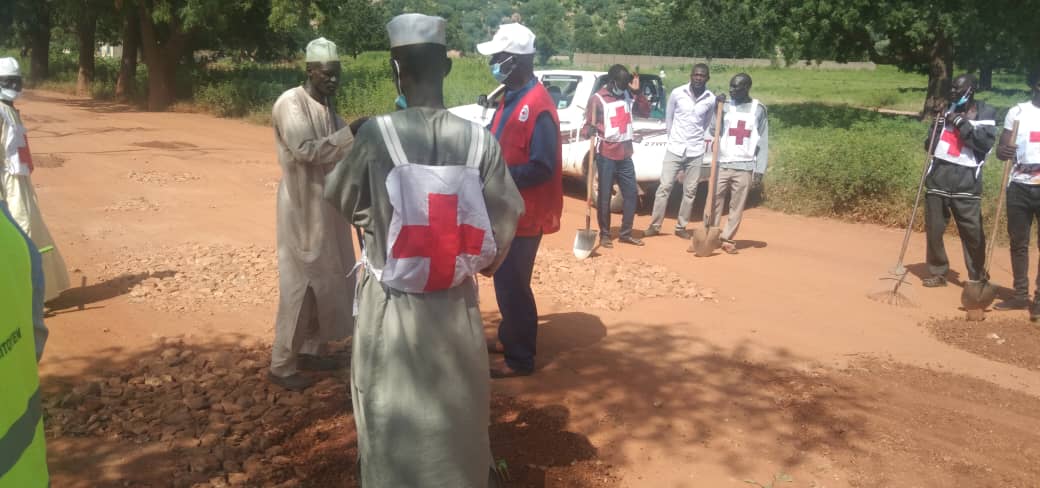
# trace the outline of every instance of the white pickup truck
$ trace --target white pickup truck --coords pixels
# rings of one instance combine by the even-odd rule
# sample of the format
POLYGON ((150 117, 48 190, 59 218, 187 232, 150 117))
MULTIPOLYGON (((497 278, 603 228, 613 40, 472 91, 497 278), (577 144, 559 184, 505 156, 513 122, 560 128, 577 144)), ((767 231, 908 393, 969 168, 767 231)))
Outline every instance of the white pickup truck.
MULTIPOLYGON (((587 170, 587 158, 590 142, 580 134, 585 118, 585 109, 589 99, 604 83, 605 72, 594 71, 546 70, 534 73, 556 101, 560 124, 560 132, 563 144, 562 172, 566 176, 584 180, 587 170)), ((650 118, 634 118, 634 133, 635 137, 633 161, 640 194, 640 208, 652 206, 655 190, 658 185, 667 136, 664 121, 667 96, 661 78, 654 75, 640 74, 640 89, 652 104, 650 118)), ((489 94, 478 97, 477 103, 449 108, 452 113, 486 126, 490 124, 504 87, 500 86, 489 94)), ((621 199, 615 184, 611 206, 614 213, 621 210, 621 199)))

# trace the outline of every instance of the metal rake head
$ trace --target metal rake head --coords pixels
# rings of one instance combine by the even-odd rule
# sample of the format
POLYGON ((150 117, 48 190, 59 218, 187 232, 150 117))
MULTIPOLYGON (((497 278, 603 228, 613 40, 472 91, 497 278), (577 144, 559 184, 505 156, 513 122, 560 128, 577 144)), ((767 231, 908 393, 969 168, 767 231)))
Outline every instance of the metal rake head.
POLYGON ((880 278, 880 280, 885 281, 891 280, 896 282, 892 289, 870 294, 868 297, 873 300, 890 305, 902 307, 914 307, 915 303, 907 297, 899 292, 899 288, 904 285, 910 286, 911 284, 907 279, 908 270, 900 266, 891 272, 891 275, 880 278))

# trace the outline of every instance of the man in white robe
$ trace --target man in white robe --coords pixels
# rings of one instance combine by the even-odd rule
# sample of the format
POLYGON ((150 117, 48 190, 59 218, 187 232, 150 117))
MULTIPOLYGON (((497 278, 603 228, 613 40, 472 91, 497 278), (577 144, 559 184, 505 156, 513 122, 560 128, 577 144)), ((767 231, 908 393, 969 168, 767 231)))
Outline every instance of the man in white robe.
POLYGON ((307 46, 307 80, 304 85, 284 92, 273 105, 273 121, 282 175, 277 194, 277 236, 280 297, 276 320, 269 381, 291 390, 303 390, 313 383, 312 379, 301 374, 299 370, 326 371, 342 368, 346 362, 343 358, 319 355, 326 342, 344 339, 350 335, 353 327, 352 307, 354 280, 348 276, 356 261, 347 222, 323 197, 325 176, 347 152, 353 143, 352 130, 330 108, 339 84, 341 69, 335 44, 321 37, 307 46))
POLYGON ((387 24, 391 45, 391 64, 402 110, 370 121, 360 128, 353 149, 328 177, 325 197, 364 231, 364 263, 351 369, 352 398, 357 429, 362 485, 366 488, 484 488, 489 486, 491 457, 488 433, 490 403, 489 366, 474 272, 491 276, 506 256, 524 203, 509 173, 497 142, 486 129, 449 113, 443 106, 443 81, 452 66, 445 49, 444 18, 405 13, 387 24), (448 194, 433 189, 464 173, 464 192, 448 194), (402 283, 428 280, 426 290, 410 291, 402 283))
POLYGON ((15 109, 14 102, 21 94, 23 81, 17 61, 13 58, 0 58, 0 148, 3 158, 3 165, 0 169, 0 199, 5 201, 14 220, 31 239, 41 252, 45 281, 45 300, 52 300, 69 287, 69 278, 64 260, 57 248, 42 217, 31 177, 33 165, 25 127, 21 120, 19 111, 15 109))

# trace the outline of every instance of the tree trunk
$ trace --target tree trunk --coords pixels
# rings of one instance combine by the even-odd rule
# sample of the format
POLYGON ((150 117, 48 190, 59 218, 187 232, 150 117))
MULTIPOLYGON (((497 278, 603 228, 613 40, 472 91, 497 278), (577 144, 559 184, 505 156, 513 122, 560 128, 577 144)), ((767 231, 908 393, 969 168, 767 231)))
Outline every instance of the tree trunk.
POLYGON ((78 63, 77 94, 83 96, 91 95, 95 71, 95 58, 96 12, 87 7, 76 22, 76 31, 78 42, 78 63))
POLYGON ((953 60, 953 49, 952 45, 943 32, 939 31, 936 36, 930 49, 930 60, 927 97, 923 109, 922 117, 927 117, 942 108, 945 104, 952 80, 953 60))
POLYGON ((136 8, 126 4, 125 18, 122 35, 122 54, 119 74, 115 91, 115 97, 119 100, 127 100, 134 94, 136 82, 136 74, 138 54, 140 43, 140 28, 136 8))
POLYGON ((990 90, 992 89, 993 66, 989 64, 986 64, 980 67, 979 86, 979 91, 990 90))
POLYGON ((176 72, 177 66, 188 37, 181 27, 180 20, 175 18, 169 22, 169 34, 165 42, 159 42, 154 21, 146 8, 141 10, 140 21, 140 28, 142 51, 144 61, 148 69, 148 111, 163 111, 174 101, 176 72))
POLYGON ((31 30, 29 34, 31 47, 30 73, 30 82, 34 85, 43 81, 49 77, 49 52, 51 32, 51 12, 46 2, 37 2, 36 21, 30 28, 31 30))

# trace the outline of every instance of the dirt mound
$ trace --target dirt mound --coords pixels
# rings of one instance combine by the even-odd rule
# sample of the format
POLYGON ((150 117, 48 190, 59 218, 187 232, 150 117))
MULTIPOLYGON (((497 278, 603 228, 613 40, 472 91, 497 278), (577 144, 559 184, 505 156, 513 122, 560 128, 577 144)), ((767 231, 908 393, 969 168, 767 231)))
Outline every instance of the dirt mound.
POLYGON ((263 304, 277 298, 277 260, 275 250, 253 245, 242 247, 219 245, 186 244, 177 246, 158 246, 146 249, 121 249, 122 260, 102 265, 99 275, 100 280, 134 280, 143 275, 148 277, 130 285, 130 302, 144 303, 160 311, 178 311, 195 310, 207 304, 217 304, 228 307, 238 307, 263 304))
MULTIPOLYGON (((299 487, 358 486, 356 467, 356 435, 345 371, 324 379, 303 393, 288 392, 266 382, 267 349, 238 347, 199 349, 173 340, 142 356, 130 372, 102 373, 98 379, 44 397, 48 441, 60 445, 66 438, 87 438, 97 453, 119 453, 131 468, 109 483, 97 479, 92 486, 128 486, 214 488, 230 486, 299 487)), ((539 407, 498 395, 493 399, 491 434, 493 451, 508 469, 511 487, 565 486, 570 487, 613 486, 615 479, 608 467, 595 459, 596 451, 583 436, 567 431, 567 413, 562 407, 539 407)))
POLYGON ((199 180, 199 176, 187 172, 171 173, 151 170, 141 171, 131 170, 126 176, 131 180, 137 182, 162 186, 172 183, 178 183, 199 180))
POLYGON ((544 247, 539 250, 532 278, 532 286, 539 297, 548 297, 567 307, 620 311, 630 304, 642 299, 663 297, 704 300, 715 300, 715 290, 704 288, 684 279, 664 266, 649 264, 643 261, 623 258, 608 254, 581 261, 577 260, 570 251, 544 247))
POLYGON ((960 319, 948 319, 931 321, 926 325, 936 338, 953 346, 993 360, 1035 370, 1040 370, 1040 328, 1023 317, 1025 311, 1014 313, 1021 318, 1015 319, 1006 315, 1001 316, 997 313, 989 313, 987 321, 971 322, 960 319))
POLYGON ((143 197, 137 197, 135 198, 126 199, 104 208, 104 212, 116 212, 139 211, 158 211, 161 207, 156 203, 150 201, 143 197))

